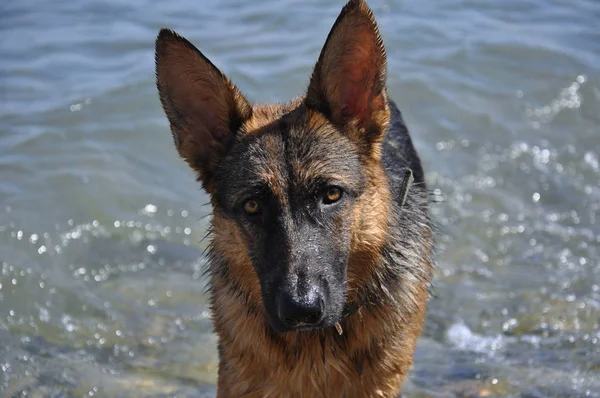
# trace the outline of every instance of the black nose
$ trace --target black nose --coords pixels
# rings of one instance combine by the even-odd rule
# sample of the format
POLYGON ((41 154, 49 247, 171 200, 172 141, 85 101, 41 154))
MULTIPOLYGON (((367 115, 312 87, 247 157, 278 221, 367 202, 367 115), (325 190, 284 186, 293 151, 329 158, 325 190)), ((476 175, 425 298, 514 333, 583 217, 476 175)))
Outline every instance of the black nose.
POLYGON ((290 328, 295 328, 305 326, 314 326, 320 323, 324 316, 324 301, 321 295, 318 291, 313 290, 300 297, 296 297, 288 292, 283 292, 279 295, 277 304, 278 306, 278 314, 281 321, 290 328))

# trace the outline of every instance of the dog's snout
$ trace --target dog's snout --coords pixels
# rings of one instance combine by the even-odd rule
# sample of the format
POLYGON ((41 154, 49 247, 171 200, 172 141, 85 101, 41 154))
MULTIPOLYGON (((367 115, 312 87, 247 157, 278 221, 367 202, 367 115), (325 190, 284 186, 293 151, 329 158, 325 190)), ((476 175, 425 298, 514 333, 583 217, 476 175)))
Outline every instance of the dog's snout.
POLYGON ((289 292, 281 292, 277 300, 278 314, 280 319, 287 327, 292 328, 309 327, 318 325, 322 320, 324 316, 325 305, 323 297, 321 293, 316 289, 314 289, 300 296, 292 294, 289 292))

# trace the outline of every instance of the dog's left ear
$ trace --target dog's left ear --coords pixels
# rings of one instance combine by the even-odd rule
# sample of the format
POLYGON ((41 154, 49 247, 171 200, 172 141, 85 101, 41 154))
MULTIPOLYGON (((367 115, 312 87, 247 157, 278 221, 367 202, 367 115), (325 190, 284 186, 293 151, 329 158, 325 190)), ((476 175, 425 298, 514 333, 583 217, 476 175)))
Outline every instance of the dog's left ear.
POLYGON ((371 10, 363 0, 350 0, 342 10, 329 35, 313 72, 305 101, 307 106, 324 114, 334 125, 358 139, 373 142, 380 141, 386 131, 390 117, 386 88, 386 56, 384 46, 371 10))

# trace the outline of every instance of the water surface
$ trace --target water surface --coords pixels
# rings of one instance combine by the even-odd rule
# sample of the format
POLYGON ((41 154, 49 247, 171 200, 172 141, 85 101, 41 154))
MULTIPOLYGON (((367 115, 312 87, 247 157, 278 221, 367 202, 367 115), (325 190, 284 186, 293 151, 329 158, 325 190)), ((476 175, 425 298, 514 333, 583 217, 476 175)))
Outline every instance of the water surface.
MULTIPOLYGON (((154 84, 153 41, 160 27, 169 26, 189 38, 237 83, 247 97, 256 102, 284 101, 304 91, 312 66, 344 1, 252 1, 53 1, 23 0, 3 3, 0 27, 0 396, 70 397, 214 396, 217 360, 202 277, 209 200, 175 152, 154 84)), ((413 370, 404 390, 406 397, 508 396, 519 397, 600 397, 600 29, 600 3, 596 0, 480 0, 415 1, 371 0, 389 55, 389 92, 402 109, 425 165, 432 193, 432 215, 438 224, 439 270, 424 337, 420 340, 413 370)))

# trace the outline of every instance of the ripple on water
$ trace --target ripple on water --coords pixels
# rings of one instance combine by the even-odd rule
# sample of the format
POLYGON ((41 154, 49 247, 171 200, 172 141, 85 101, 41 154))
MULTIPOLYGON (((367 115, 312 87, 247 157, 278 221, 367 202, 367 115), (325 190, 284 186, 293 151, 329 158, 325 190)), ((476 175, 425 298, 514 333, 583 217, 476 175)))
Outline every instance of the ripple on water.
MULTIPOLYGON (((168 126, 157 97, 153 72, 153 40, 160 26, 170 26, 194 41, 254 102, 285 100, 305 90, 309 73, 341 4, 287 0, 272 2, 216 1, 141 2, 58 1, 54 2, 6 2, 0 20, 4 39, 0 67, 0 131, 0 395, 58 396, 214 396, 217 356, 207 308, 203 270, 208 201, 173 148, 168 126)), ((582 0, 565 5, 539 0, 524 1, 371 2, 387 47, 389 92, 401 108, 426 168, 433 203, 431 213, 438 226, 439 269, 426 327, 404 397, 510 396, 531 397, 600 396, 600 278, 600 139, 600 50, 597 29, 598 2, 582 0)))
MULTIPOLYGON (((97 220, 86 223, 76 223, 72 218, 63 224, 57 224, 54 231, 33 233, 24 231, 15 222, 0 228, 1 239, 10 239, 24 256, 3 262, 0 278, 0 299, 9 305, 0 306, 0 329, 10 334, 5 341, 12 341, 21 334, 21 343, 3 349, 6 356, 4 386, 14 392, 22 390, 44 395, 55 388, 36 387, 37 379, 55 380, 60 385, 81 391, 83 385, 89 385, 92 391, 109 394, 123 388, 124 384, 140 385, 141 391, 163 391, 150 378, 159 369, 162 377, 195 380, 196 384, 214 383, 216 356, 207 307, 204 282, 201 277, 205 260, 200 248, 190 245, 190 240, 200 241, 187 224, 189 213, 186 209, 161 211, 156 205, 147 204, 138 211, 139 218, 102 223, 97 220), (96 373, 105 367, 114 376, 103 376, 107 384, 100 390, 94 386, 96 373), (54 361, 54 367, 66 366, 65 370, 50 377, 47 367, 54 361), (118 373, 123 366, 132 367, 135 371, 125 376, 118 373), (18 376, 24 371, 30 374, 30 383, 18 376), (73 386, 64 386, 64 378, 73 377, 73 386), (87 363, 91 357, 100 365, 98 369, 87 363), (52 360, 57 354, 63 359, 52 360), (166 226, 160 219, 171 223, 166 226)), ((173 384, 164 390, 165 394, 175 391, 185 391, 186 386, 173 384)))

